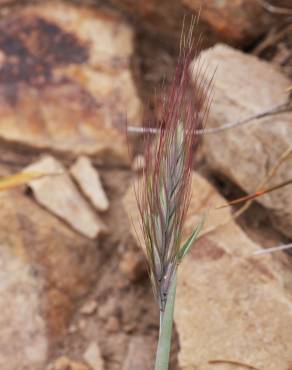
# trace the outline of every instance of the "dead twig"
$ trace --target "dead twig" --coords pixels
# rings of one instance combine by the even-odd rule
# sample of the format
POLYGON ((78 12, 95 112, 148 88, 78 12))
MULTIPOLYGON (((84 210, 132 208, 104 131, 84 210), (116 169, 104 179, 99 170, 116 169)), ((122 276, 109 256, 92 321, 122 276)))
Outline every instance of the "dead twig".
MULTIPOLYGON (((265 177, 259 184, 257 188, 257 192, 258 191, 267 185, 270 181, 275 175, 278 170, 281 166, 287 159, 291 154, 292 156, 292 146, 289 147, 283 152, 277 161, 265 177)), ((220 228, 221 227, 225 226, 230 222, 235 220, 245 212, 251 205, 255 199, 253 198, 254 199, 249 199, 241 208, 234 213, 232 215, 228 220, 218 225, 208 228, 207 229, 202 231, 199 237, 199 238, 216 230, 220 228)))
POLYGON ((282 29, 277 31, 276 30, 275 28, 271 30, 271 31, 263 41, 253 50, 253 54, 257 56, 259 56, 264 50, 273 45, 274 45, 282 39, 288 34, 292 31, 292 24, 290 23, 282 29))
POLYGON ((247 369, 254 370, 262 370, 258 368, 251 365, 246 364, 241 362, 229 360, 212 360, 208 362, 210 363, 208 364, 229 364, 237 366, 246 367, 247 369))
POLYGON ((292 9, 283 7, 275 6, 269 3, 268 1, 264 0, 257 0, 262 6, 265 9, 271 13, 278 15, 282 15, 287 16, 292 15, 292 9))
MULTIPOLYGON (((275 115, 292 111, 292 102, 289 100, 286 102, 278 105, 274 107, 256 114, 248 117, 244 119, 222 125, 222 126, 211 128, 195 130, 195 134, 200 135, 212 134, 228 130, 248 123, 252 121, 262 119, 266 117, 275 115)), ((128 132, 132 133, 143 134, 149 134, 147 133, 156 134, 161 130, 158 128, 150 128, 131 126, 127 127, 128 132)))

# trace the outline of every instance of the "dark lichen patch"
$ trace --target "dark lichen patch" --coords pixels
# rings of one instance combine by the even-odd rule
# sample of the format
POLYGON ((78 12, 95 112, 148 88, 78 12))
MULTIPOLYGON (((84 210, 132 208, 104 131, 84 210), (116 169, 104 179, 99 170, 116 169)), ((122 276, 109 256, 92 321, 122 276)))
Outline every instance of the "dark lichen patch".
POLYGON ((17 93, 18 83, 26 83, 33 86, 40 86, 52 82, 54 68, 65 66, 71 64, 80 64, 84 63, 88 60, 89 54, 88 46, 80 41, 73 33, 66 32, 58 25, 43 18, 34 16, 23 15, 19 15, 0 22, 0 50, 2 53, 2 58, 0 66, 0 82, 7 93, 8 102, 12 103, 17 101, 17 93), (11 89, 15 90, 12 94, 11 89))

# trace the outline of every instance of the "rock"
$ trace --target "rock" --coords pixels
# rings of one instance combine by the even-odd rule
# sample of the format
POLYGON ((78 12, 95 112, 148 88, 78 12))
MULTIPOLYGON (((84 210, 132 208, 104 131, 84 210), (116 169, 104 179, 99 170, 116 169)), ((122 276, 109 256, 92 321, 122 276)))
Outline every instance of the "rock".
MULTIPOLYGON (((286 89, 291 83, 289 79, 283 75, 271 65, 252 56, 246 55, 227 46, 219 45, 202 53, 202 59, 208 66, 211 72, 218 67, 214 81, 214 96, 207 127, 216 127, 229 122, 234 122, 269 109, 286 101, 287 97, 286 89)), ((292 114, 288 113, 268 117, 256 123, 254 122, 215 134, 205 135, 204 147, 209 166, 218 173, 223 174, 248 193, 254 192, 284 151, 291 146, 292 128, 291 124, 292 114)), ((288 237, 292 238, 292 195, 290 187, 286 187, 259 198, 258 201, 268 209, 274 226, 288 237)), ((292 157, 290 156, 281 166, 269 185, 277 184, 292 178, 292 157)))
POLYGON ((141 117, 141 105, 135 89, 130 68, 130 61, 133 51, 133 36, 130 27, 115 15, 83 6, 75 6, 59 2, 53 3, 44 2, 40 4, 21 8, 10 13, 0 21, 0 137, 4 142, 21 144, 24 148, 49 149, 61 157, 85 154, 92 156, 95 161, 111 163, 130 163, 128 147, 123 129, 125 118, 132 124, 139 124, 141 117))
POLYGON ((74 229, 87 237, 93 239, 106 232, 106 228, 104 224, 99 218, 91 209, 83 197, 82 197, 61 163, 51 156, 46 156, 39 161, 25 168, 25 171, 30 172, 40 172, 46 174, 53 174, 52 176, 48 176, 35 180, 29 182, 29 185, 33 192, 36 199, 40 204, 65 221, 74 229), (54 175, 54 173, 59 173, 62 172, 62 175, 54 175))
POLYGON ((84 354, 84 358, 87 363, 91 366, 93 370, 101 370, 104 368, 103 361, 102 357, 101 356, 100 350, 98 346, 95 342, 91 342, 86 350, 84 354))
MULTIPOLYGON (((14 252, 7 249, 7 245, 3 245, 4 239, 2 234, 0 250, 0 308, 1 312, 0 321, 0 368, 6 370, 39 369, 44 365, 47 357, 48 347, 48 341, 46 335, 46 327, 44 318, 41 315, 41 298, 40 294, 43 282, 39 279, 35 279, 33 268, 27 264, 24 258, 17 256, 14 252)), ((5 237, 9 240, 9 235, 5 237)), ((10 239, 14 239, 12 234, 10 239)))
POLYGON ((71 174, 87 197, 96 208, 96 209, 100 211, 104 211, 108 210, 109 206, 109 202, 106 195, 101 182, 100 177, 97 171, 93 166, 89 158, 84 156, 78 158, 78 159, 75 163, 70 169, 71 174))
POLYGON ((7 370, 43 370, 47 359, 48 348, 54 345, 65 332, 80 299, 89 293, 97 277, 101 255, 96 245, 96 241, 91 241, 75 232, 55 217, 37 205, 34 201, 17 190, 13 190, 0 193, 0 280, 0 307, 1 311, 0 324, 0 368, 7 370))
POLYGON ((141 336, 132 336, 129 343, 128 349, 125 360, 123 365, 122 370, 131 370, 135 369, 144 370, 153 370, 153 364, 152 364, 154 352, 152 346, 152 341, 148 340, 148 338, 141 336))
POLYGON ((94 314, 97 308, 97 304, 96 301, 87 301, 82 307, 80 311, 81 314, 86 315, 90 315, 94 314))
POLYGON ((184 4, 196 11, 201 11, 201 17, 222 40, 233 45, 240 46, 250 45, 254 41, 270 30, 276 19, 276 17, 265 9, 259 2, 252 0, 241 0, 233 1, 225 0, 221 1, 213 0, 207 0, 202 4, 202 0, 182 0, 184 4))
MULTIPOLYGON (((175 315, 175 322, 180 344, 179 366, 185 370, 210 370, 217 367, 208 362, 224 359, 245 364, 251 367, 268 370, 288 369, 291 364, 291 352, 288 344, 292 339, 292 312, 291 263, 288 256, 280 255, 253 256, 253 252, 261 247, 249 239, 234 221, 200 238, 179 267, 175 315)), ((184 238, 188 236, 200 219, 200 214, 207 208, 226 202, 208 182, 195 173, 192 179, 193 194, 184 230, 184 238)), ((230 209, 210 210, 204 230, 217 226, 231 218, 230 209)), ((132 189, 126 196, 125 205, 133 220, 137 219, 138 212, 132 189)), ((227 370, 236 368, 232 365, 222 364, 222 368, 227 370)))
POLYGON ((77 362, 73 361, 69 358, 65 356, 61 356, 63 357, 59 357, 55 362, 54 365, 49 367, 48 370, 90 370, 89 367, 84 364, 77 362))

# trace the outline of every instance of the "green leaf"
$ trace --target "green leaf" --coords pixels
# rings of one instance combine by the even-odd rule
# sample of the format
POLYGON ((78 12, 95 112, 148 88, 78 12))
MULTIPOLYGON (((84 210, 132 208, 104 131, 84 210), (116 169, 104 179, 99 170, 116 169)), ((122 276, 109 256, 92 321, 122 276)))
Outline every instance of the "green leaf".
POLYGON ((181 261, 188 252, 193 244, 197 238, 203 227, 207 215, 205 212, 202 216, 200 221, 193 232, 181 248, 179 252, 178 257, 179 262, 181 261))

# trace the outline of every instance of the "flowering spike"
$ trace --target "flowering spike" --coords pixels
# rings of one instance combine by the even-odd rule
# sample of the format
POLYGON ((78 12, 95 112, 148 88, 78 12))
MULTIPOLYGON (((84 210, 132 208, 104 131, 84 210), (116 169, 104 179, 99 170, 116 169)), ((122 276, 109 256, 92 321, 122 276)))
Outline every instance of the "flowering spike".
POLYGON ((192 36, 196 21, 192 21, 189 33, 185 36, 183 31, 181 39, 179 60, 169 89, 163 97, 163 102, 162 118, 159 131, 152 143, 152 136, 146 128, 145 137, 145 156, 146 164, 139 189, 137 193, 137 198, 141 219, 142 232, 146 249, 149 271, 154 293, 161 311, 164 311, 169 289, 182 255, 180 247, 182 232, 182 228, 190 198, 190 184, 194 150, 198 143, 198 137, 195 130, 202 129, 210 101, 210 82, 206 84, 206 79, 201 65, 198 61, 191 72, 190 68, 193 58, 197 56, 199 45, 194 46, 192 36), (190 71, 193 76, 193 91, 190 90, 190 71))

